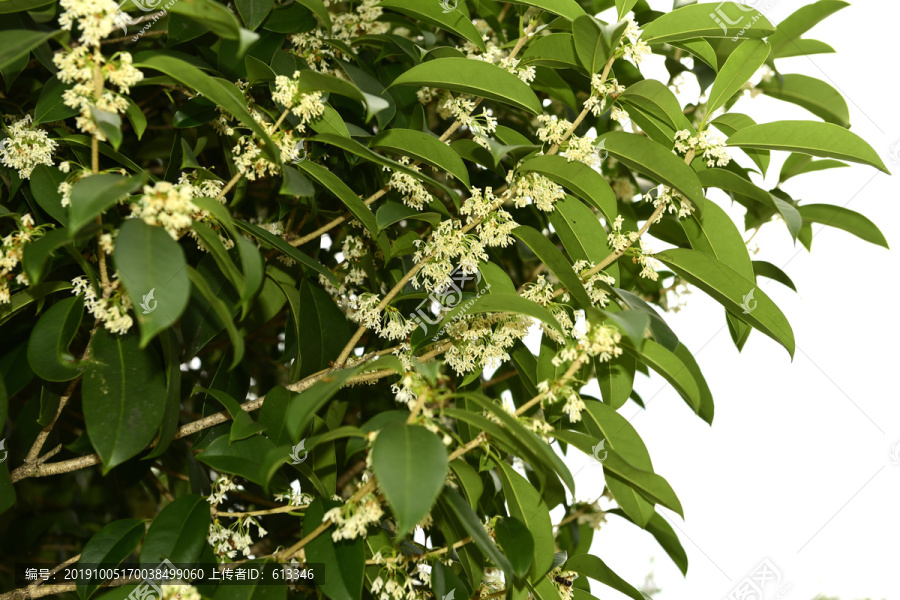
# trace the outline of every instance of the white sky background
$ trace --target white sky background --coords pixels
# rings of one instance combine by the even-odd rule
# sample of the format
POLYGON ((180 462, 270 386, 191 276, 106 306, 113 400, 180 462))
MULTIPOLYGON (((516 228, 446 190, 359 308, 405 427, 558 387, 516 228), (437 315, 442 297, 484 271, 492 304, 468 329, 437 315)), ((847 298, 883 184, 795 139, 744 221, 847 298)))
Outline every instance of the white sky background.
MULTIPOLYGON (((900 254, 866 243, 843 231, 814 225, 813 254, 792 242, 782 222, 767 224, 752 243, 762 249, 753 257, 782 267, 798 287, 799 295, 776 283, 761 279, 761 287, 787 315, 798 345, 793 363, 784 349, 756 330, 740 355, 731 341, 720 305, 695 288, 684 310, 664 317, 698 360, 715 398, 716 412, 712 428, 699 419, 661 376, 637 377, 636 388, 649 407, 646 412, 630 401, 619 411, 631 421, 647 445, 657 472, 669 480, 685 508, 685 521, 667 509, 659 509, 675 527, 690 559, 686 579, 649 534, 611 514, 591 549, 628 582, 638 585, 651 570, 661 591, 655 600, 721 600, 766 557, 783 572, 781 583, 767 588, 765 599, 811 600, 819 592, 844 599, 898 599, 898 551, 900 467, 890 460, 891 447, 900 442, 896 341, 900 330, 894 309, 899 292, 900 254)), ((891 158, 891 148, 900 141, 900 118, 896 113, 899 2, 884 0, 852 0, 850 5, 805 35, 831 44, 838 53, 778 60, 780 71, 819 77, 841 90, 849 102, 852 130, 869 142, 892 171, 900 172, 900 162, 891 158)), ((895 250, 900 248, 898 181, 867 166, 856 166, 799 176, 784 186, 788 194, 808 202, 844 205, 874 220, 895 250)), ((758 122, 817 118, 799 107, 763 96, 743 100, 733 109, 750 115, 758 122)), ((579 500, 594 500, 603 490, 602 470, 589 465, 576 477, 579 500)), ((801 0, 762 0, 752 3, 775 24, 808 2, 801 0)), ((773 153, 766 189, 774 186, 786 153, 773 153)), ((602 600, 618 600, 626 597, 593 581, 592 592, 602 600)), ((712 196, 742 224, 743 209, 720 196, 712 196)), ((569 460, 573 473, 591 460, 574 450, 569 460)), ((655 9, 670 10, 672 0, 650 1, 655 9)))

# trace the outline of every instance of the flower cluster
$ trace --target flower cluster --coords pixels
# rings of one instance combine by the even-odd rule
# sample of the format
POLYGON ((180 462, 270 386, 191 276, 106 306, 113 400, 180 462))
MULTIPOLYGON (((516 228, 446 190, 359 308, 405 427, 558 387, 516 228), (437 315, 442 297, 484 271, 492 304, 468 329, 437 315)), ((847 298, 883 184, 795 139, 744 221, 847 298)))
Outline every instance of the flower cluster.
POLYGON ((572 126, 572 123, 567 120, 558 118, 556 115, 545 115, 543 114, 538 116, 538 120, 542 127, 537 129, 536 134, 542 142, 554 144, 560 144, 564 141, 566 134, 572 126))
POLYGON ((131 204, 132 215, 143 220, 148 225, 161 227, 165 229, 173 239, 178 240, 182 233, 191 226, 194 215, 201 211, 192 201, 192 191, 188 186, 161 181, 151 185, 144 186, 143 193, 139 200, 131 204))
POLYGON ((572 505, 571 510, 578 515, 576 522, 580 525, 584 524, 589 525, 592 529, 597 530, 601 529, 602 524, 606 522, 606 512, 601 509, 598 500, 592 503, 582 502, 577 502, 572 505))
POLYGON ((532 204, 539 210, 546 212, 552 212, 554 203, 565 198, 566 194, 562 187, 541 174, 534 172, 528 172, 515 179, 515 190, 514 205, 519 208, 532 204))
POLYGON ((537 388, 540 393, 545 394, 543 400, 552 405, 562 399, 566 399, 562 410, 568 417, 571 422, 579 422, 581 419, 581 414, 586 407, 584 401, 573 387, 564 383, 554 382, 550 382, 545 380, 537 383, 537 388))
MULTIPOLYGON (((488 136, 496 132, 497 119, 492 116, 492 111, 483 107, 480 115, 473 115, 476 105, 475 97, 464 95, 454 96, 449 92, 444 92, 441 96, 436 108, 438 114, 443 118, 452 118, 458 121, 462 127, 468 128, 472 132, 474 141, 486 149, 491 149, 488 140, 488 136)), ((432 92, 425 92, 419 97, 421 101, 429 96, 432 92)))
POLYGON ((251 556, 250 547, 253 543, 250 526, 255 526, 257 530, 257 535, 261 540, 268 532, 261 526, 256 518, 251 516, 238 517, 230 526, 224 526, 216 516, 210 524, 207 541, 213 548, 216 555, 232 560, 240 552, 246 557, 251 556))
POLYGON ((615 99, 625 91, 625 86, 620 85, 616 79, 604 81, 600 74, 593 74, 591 81, 591 94, 588 99, 584 102, 584 107, 589 109, 594 116, 600 116, 604 111, 607 105, 607 97, 615 99))
POLYGON ((446 286, 449 282, 451 273, 456 269, 455 260, 464 274, 473 274, 477 269, 479 261, 487 261, 488 257, 484 249, 484 244, 477 236, 463 233, 461 223, 457 220, 449 219, 441 222, 433 231, 427 242, 416 239, 417 250, 414 256, 415 262, 421 262, 427 257, 431 257, 412 281, 414 286, 419 287, 418 274, 424 278, 424 286, 429 292, 446 286))
MULTIPOLYGON (((390 24, 378 21, 384 11, 378 6, 379 0, 363 0, 353 11, 345 10, 330 13, 330 17, 332 26, 330 30, 319 27, 307 32, 290 35, 290 41, 295 47, 295 51, 313 71, 338 75, 342 72, 335 65, 336 60, 343 57, 343 53, 330 43, 333 39, 350 43, 355 37, 366 34, 384 34, 390 31, 390 24)), ((327 8, 332 2, 325 0, 324 4, 327 8)))
POLYGON ((94 119, 94 109, 116 114, 122 114, 129 108, 129 102, 126 96, 133 85, 143 80, 144 74, 133 66, 131 53, 125 52, 118 52, 108 59, 98 49, 83 44, 69 51, 60 51, 54 55, 53 60, 58 69, 57 76, 62 82, 74 84, 71 88, 63 92, 63 101, 66 106, 79 110, 80 114, 76 119, 76 124, 81 131, 92 135, 102 142, 107 138, 94 119), (118 92, 103 87, 98 91, 95 87, 94 74, 97 70, 103 82, 109 82, 118 88, 118 92))
POLYGON ((63 10, 60 15, 59 22, 62 29, 70 31, 75 23, 81 32, 80 41, 84 46, 95 46, 116 29, 116 18, 119 6, 114 0, 60 0, 60 6, 63 10))
POLYGON ((5 166, 17 170, 19 178, 29 179, 34 168, 41 164, 49 166, 53 165, 53 154, 57 147, 57 141, 48 138, 47 131, 31 126, 32 120, 30 114, 8 127, 9 137, 0 142, 0 161, 5 166))
POLYGON ((402 316, 396 308, 389 306, 379 311, 380 299, 378 295, 366 292, 358 296, 351 301, 351 309, 350 318, 388 340, 403 340, 418 327, 417 321, 409 320, 402 316))
MULTIPOLYGON (((570 307, 562 303, 555 302, 556 294, 552 283, 540 274, 535 281, 525 286, 522 292, 522 296, 547 308, 555 318, 566 335, 572 335, 575 323, 569 312, 570 307)), ((548 336, 555 341, 561 343, 565 343, 565 336, 556 329, 541 322, 541 327, 548 336)), ((564 302, 568 300, 567 294, 563 294, 561 298, 564 302)))
MULTIPOLYGON (((35 226, 33 219, 30 214, 26 214, 17 219, 17 230, 0 239, 0 304, 6 304, 10 302, 10 295, 9 282, 13 277, 13 271, 20 265, 23 255, 23 251, 26 244, 42 236, 50 225, 35 226)), ((28 285, 28 280, 23 271, 14 276, 17 284, 28 285)))
POLYGON ((322 521, 330 521, 336 525, 335 530, 332 535, 333 542, 337 542, 343 539, 353 539, 366 536, 367 527, 380 522, 384 514, 382 508, 375 495, 370 493, 357 502, 347 502, 326 512, 322 521))
POLYGON ((593 304, 603 307, 607 306, 609 302, 609 293, 603 288, 601 284, 613 285, 615 281, 614 277, 607 275, 601 271, 594 273, 595 263, 583 260, 578 260, 573 265, 573 269, 581 278, 593 304))
POLYGON ((128 314, 128 310, 132 308, 132 303, 128 295, 124 293, 122 286, 115 280, 116 288, 106 297, 98 297, 92 285, 82 275, 71 280, 74 287, 73 292, 76 296, 84 295, 85 306, 95 319, 101 322, 105 328, 112 333, 123 334, 127 333, 133 325, 133 318, 128 314))
MULTIPOLYGON (((433 199, 421 182, 409 174, 398 171, 392 171, 388 166, 382 167, 386 171, 391 171, 391 177, 388 183, 389 188, 396 190, 401 194, 404 204, 417 210, 423 210, 426 205, 430 203, 433 199)), ((405 165, 409 165, 409 160, 407 157, 401 157, 398 162, 405 165)), ((410 165, 411 170, 419 172, 420 168, 416 165, 410 165)))
POLYGON ((306 124, 319 118, 324 114, 325 108, 321 91, 301 92, 299 78, 301 71, 295 71, 291 79, 285 76, 277 76, 275 81, 276 91, 272 95, 273 100, 282 105, 300 119, 300 124, 297 129, 298 133, 303 133, 306 124))
MULTIPOLYGON (((248 181, 254 181, 259 178, 278 175, 281 171, 281 167, 264 156, 261 144, 255 134, 240 136, 232 150, 235 167, 248 181)), ((267 117, 258 110, 251 110, 251 114, 278 148, 281 162, 283 163, 298 162, 303 145, 301 141, 293 136, 291 131, 286 131, 275 128, 274 123, 267 122, 267 117)), ((307 120, 302 122, 299 129, 301 132, 307 120)))
POLYGON ((499 314, 483 315, 469 315, 454 322, 447 329, 448 336, 455 343, 445 353, 444 358, 447 363, 456 373, 461 375, 479 368, 495 368, 510 359, 508 352, 515 342, 525 337, 532 323, 532 318, 521 315, 503 315, 499 314))
POLYGON ((557 590, 560 600, 572 600, 574 594, 573 581, 580 575, 574 571, 563 570, 562 566, 558 566, 551 571, 547 576, 557 590))
MULTIPOLYGON (((567 142, 565 151, 561 154, 570 162, 577 161, 587 165, 592 168, 597 168, 605 157, 600 155, 602 148, 600 144, 597 144, 596 138, 588 135, 584 136, 573 136, 567 142)), ((613 114, 615 115, 618 108, 613 106, 613 114)))
POLYGON ((623 219, 622 215, 618 215, 615 220, 608 235, 608 242, 614 252, 622 253, 636 241, 639 236, 637 232, 622 232, 623 219))
POLYGON ((371 588, 372 595, 379 600, 417 600, 420 596, 417 590, 417 586, 430 584, 430 575, 426 572, 417 572, 420 580, 416 579, 407 569, 406 565, 396 560, 387 561, 382 558, 380 552, 373 559, 383 566, 372 583, 371 588), (423 574, 427 579, 423 578, 423 574))
POLYGON ((477 19, 473 22, 482 35, 485 47, 484 52, 480 47, 469 41, 464 42, 462 49, 468 59, 478 60, 494 64, 515 75, 526 84, 531 84, 537 74, 534 66, 519 68, 520 60, 508 56, 508 51, 501 47, 499 39, 491 26, 484 19, 477 19))
POLYGON ((731 159, 726 149, 724 140, 706 131, 700 132, 697 136, 693 136, 689 130, 680 130, 675 135, 675 149, 682 154, 686 154, 691 150, 702 155, 706 159, 708 167, 724 167, 728 165, 731 159))
POLYGON ((635 21, 629 17, 627 27, 622 38, 621 43, 624 47, 623 52, 624 57, 632 62, 638 67, 646 56, 652 53, 648 44, 640 39, 641 33, 635 21))
MULTIPOLYGON (((685 218, 691 215, 694 210, 693 204, 686 198, 676 190, 664 185, 659 185, 644 196, 645 200, 653 203, 655 208, 666 205, 666 211, 672 214, 676 214, 679 219, 685 218)), ((662 213, 661 214, 657 220, 661 219, 662 213)))

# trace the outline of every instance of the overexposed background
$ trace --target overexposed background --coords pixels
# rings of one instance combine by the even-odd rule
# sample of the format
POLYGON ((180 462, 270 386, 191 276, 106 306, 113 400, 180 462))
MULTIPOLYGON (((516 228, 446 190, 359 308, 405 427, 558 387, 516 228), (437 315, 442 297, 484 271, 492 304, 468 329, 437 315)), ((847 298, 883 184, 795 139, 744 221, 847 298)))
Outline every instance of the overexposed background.
MULTIPOLYGON (((813 254, 792 242, 782 222, 766 225, 750 245, 761 249, 753 258, 781 266, 798 287, 799 295, 776 283, 761 279, 761 288, 780 306, 792 324, 798 345, 794 360, 771 339, 755 331, 741 354, 732 344, 720 305, 695 288, 682 312, 664 317, 699 361, 714 396, 717 410, 712 428, 700 420, 660 376, 638 377, 635 388, 648 405, 647 412, 631 402, 619 411, 631 421, 648 446, 656 471, 670 482, 684 506, 685 520, 665 509, 659 509, 674 526, 690 559, 685 578, 649 534, 613 515, 595 538, 592 550, 627 581, 638 585, 651 571, 660 590, 656 600, 722 600, 766 558, 781 572, 781 582, 766 589, 765 599, 809 600, 819 593, 846 599, 900 599, 898 579, 900 467, 891 460, 891 448, 900 442, 900 407, 896 381, 900 325, 893 311, 899 291, 900 254, 867 243, 841 230, 814 225, 813 254)), ((838 53, 778 60, 780 71, 819 77, 842 91, 849 105, 853 130, 877 150, 890 170, 899 172, 900 118, 897 114, 896 56, 900 3, 883 0, 851 0, 851 5, 804 34, 832 45, 838 53)), ((865 166, 855 166, 799 176, 784 186, 788 194, 808 202, 837 204, 861 213, 877 223, 893 248, 900 248, 898 180, 865 166)), ((735 109, 761 122, 817 118, 799 107, 763 96, 742 99, 735 109)), ((775 24, 809 2, 800 0, 743 0, 763 12, 775 24)), ((603 490, 602 470, 588 465, 577 478, 579 500, 593 501, 603 490)), ((773 187, 786 153, 774 153, 765 187, 773 187)), ((593 594, 604 600, 626 597, 593 581, 593 594)), ((593 459, 574 452, 570 460, 574 472, 593 459)), ((739 220, 743 209, 712 196, 739 220)), ((672 0, 650 1, 655 9, 670 10, 672 0)))

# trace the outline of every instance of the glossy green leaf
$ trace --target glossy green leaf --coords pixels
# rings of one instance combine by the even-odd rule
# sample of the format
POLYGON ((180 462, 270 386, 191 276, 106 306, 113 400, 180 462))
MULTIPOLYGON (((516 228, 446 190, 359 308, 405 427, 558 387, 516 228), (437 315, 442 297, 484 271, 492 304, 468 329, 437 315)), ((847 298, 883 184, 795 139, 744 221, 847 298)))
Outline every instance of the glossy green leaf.
POLYGON ((531 575, 532 579, 542 576, 549 570, 553 559, 554 549, 552 526, 547 508, 540 495, 525 478, 504 463, 499 463, 499 473, 511 516, 523 523, 531 534, 534 541, 534 560, 531 575))
POLYGON ((620 20, 624 18, 627 14, 630 11, 634 8, 638 0, 616 0, 616 4, 618 16, 620 20))
MULTIPOLYGON (((740 113, 730 112, 719 116, 711 122, 728 137, 736 131, 756 124, 754 120, 748 116, 740 113)), ((741 150, 759 167, 761 173, 765 176, 770 162, 771 153, 767 150, 758 150, 746 148, 741 150)))
POLYGON ((81 373, 83 366, 77 358, 70 353, 68 349, 77 331, 84 312, 84 302, 79 296, 59 301, 42 314, 29 337, 27 353, 30 366, 39 377, 48 381, 69 381, 81 373))
POLYGON ((243 359, 245 348, 243 338, 235 326, 231 311, 226 303, 216 295, 203 275, 189 266, 187 272, 190 281, 207 302, 221 324, 225 329, 231 342, 232 356, 231 369, 243 359))
POLYGON ((850 128, 849 110, 846 102, 840 92, 829 84, 819 79, 800 74, 786 74, 779 77, 773 77, 770 81, 761 83, 756 87, 767 95, 777 99, 792 103, 802 107, 826 121, 846 128, 850 128))
POLYGON ((238 228, 247 232, 266 244, 278 250, 294 260, 312 269, 325 277, 334 284, 338 283, 332 272, 319 262, 311 258, 286 242, 280 237, 275 235, 260 227, 251 223, 239 220, 234 222, 238 228))
MULTIPOLYGON (((3 45, 0 49, 0 69, 11 65, 20 59, 28 57, 31 52, 49 40, 59 37, 64 33, 60 30, 47 32, 34 30, 16 30, 12 29, 3 31, 3 45)), ((0 4, 0 14, 7 12, 0 4)))
POLYGON ((529 86, 507 71, 491 63, 482 61, 448 57, 431 60, 417 65, 407 70, 394 80, 391 86, 404 85, 428 86, 481 97, 510 105, 527 111, 533 114, 540 114, 542 110, 539 100, 529 86))
MULTIPOLYGON (((78 114, 79 110, 66 105, 63 101, 63 94, 66 90, 71 88, 73 84, 66 84, 56 77, 51 77, 47 83, 43 88, 35 106, 34 118, 33 123, 37 125, 66 119, 78 114)), ((0 3, 1 6, 6 3, 0 3)))
POLYGON ((541 155, 530 158, 523 162, 519 170, 522 173, 533 171, 545 176, 568 189, 574 194, 601 211, 609 222, 613 222, 618 214, 615 195, 603 176, 599 173, 585 164, 577 161, 569 161, 562 156, 554 155, 541 155))
POLYGON ((445 10, 451 4, 444 5, 439 2, 422 2, 418 0, 382 0, 380 6, 403 14, 411 18, 415 21, 421 21, 430 25, 441 28, 467 40, 485 52, 485 47, 481 32, 473 25, 471 20, 466 13, 454 6, 454 10, 445 10))
POLYGON ((498 567, 506 573, 512 575, 512 565, 506 557, 500 550, 486 532, 478 516, 460 495, 449 487, 445 487, 440 498, 447 510, 466 533, 473 539, 476 546, 498 567))
POLYGON ((645 137, 618 131, 603 135, 604 147, 611 155, 628 167, 636 170, 661 183, 678 190, 702 210, 704 199, 700 183, 694 170, 683 162, 685 161, 674 154, 671 150, 645 137))
POLYGON ((828 169, 848 167, 849 165, 843 162, 831 159, 826 159, 814 160, 812 156, 798 153, 791 153, 783 164, 782 168, 779 175, 779 184, 799 175, 828 169))
POLYGON ((572 29, 575 47, 580 63, 590 75, 599 73, 603 70, 605 65, 616 50, 627 25, 625 21, 615 24, 606 25, 590 15, 583 15, 574 20, 572 24, 572 29))
POLYGON ((164 508, 155 518, 149 528, 141 550, 140 559, 141 565, 147 567, 156 567, 164 558, 176 564, 187 566, 197 561, 206 544, 206 537, 209 531, 210 515, 210 506, 205 497, 194 494, 189 494, 178 497, 164 508))
POLYGON ((595 374, 603 400, 613 408, 617 409, 624 405, 633 390, 635 371, 635 360, 632 355, 625 354, 612 360, 603 362, 596 362, 595 374))
POLYGON ((426 163, 440 170, 446 171, 455 177, 468 188, 470 185, 468 172, 463 162, 453 150, 434 136, 421 132, 408 129, 393 128, 380 133, 369 141, 369 147, 382 150, 386 150, 413 158, 418 161, 426 163))
POLYGON ((855 134, 837 125, 810 121, 779 121, 770 123, 751 126, 737 131, 728 138, 727 145, 741 148, 764 149, 797 152, 824 158, 832 158, 869 165, 890 174, 875 150, 867 143, 855 134))
MULTIPOLYGON (((335 542, 331 539, 331 528, 322 535, 310 540, 305 549, 307 561, 325 564, 330 571, 319 587, 324 595, 333 600, 359 600, 362 596, 363 579, 366 559, 363 537, 335 542)), ((308 535, 323 522, 325 512, 342 504, 328 499, 316 499, 310 505, 303 520, 303 534, 308 535)))
MULTIPOLYGON (((280 151, 271 140, 260 124, 251 116, 247 109, 241 93, 233 83, 223 79, 211 77, 186 61, 176 57, 147 52, 138 54, 135 58, 134 66, 144 68, 157 70, 171 77, 216 103, 223 110, 234 117, 253 132, 264 144, 263 151, 267 158, 280 164, 280 151)), ((176 2, 174 6, 182 6, 185 2, 176 2)), ((232 19, 237 19, 230 13, 232 19)))
POLYGON ((526 525, 514 517, 506 517, 499 520, 495 525, 494 532, 498 543, 510 562, 514 573, 519 577, 524 577, 528 572, 533 562, 534 554, 534 540, 526 525))
POLYGON ((629 584, 608 567, 600 558, 592 555, 584 554, 568 558, 563 569, 574 571, 610 587, 635 600, 645 600, 645 596, 635 588, 629 584))
POLYGON ((190 281, 184 254, 181 248, 164 229, 148 225, 139 219, 129 219, 122 226, 117 237, 114 254, 117 270, 136 310, 137 319, 141 332, 141 348, 145 347, 157 334, 177 321, 186 307, 190 294, 190 281))
POLYGON ((542 234, 533 228, 526 225, 522 225, 512 230, 512 235, 526 244, 560 281, 576 301, 585 309, 593 305, 591 300, 581 280, 572 268, 572 266, 562 253, 542 234))
POLYGON ((796 292, 798 291, 794 283, 783 270, 769 262, 763 261, 753 261, 754 272, 757 277, 765 277, 779 282, 796 292))
POLYGON ((773 55, 777 57, 784 56, 783 51, 797 45, 801 41, 799 38, 817 24, 829 16, 846 7, 850 4, 841 0, 820 0, 816 2, 810 2, 780 22, 776 31, 770 36, 769 41, 773 49, 773 55))
POLYGON ((140 188, 142 184, 142 177, 138 175, 128 177, 112 174, 100 174, 83 178, 72 186, 68 228, 71 235, 75 235, 79 230, 124 197, 140 188))
POLYGON ((672 249, 653 255, 659 260, 684 278, 710 295, 732 313, 761 331, 785 347, 792 356, 794 352, 794 337, 791 327, 781 310, 757 287, 755 282, 748 280, 726 265, 713 257, 698 251, 683 249, 672 249))
POLYGON ((257 29, 262 22, 267 18, 274 5, 274 0, 236 0, 236 6, 240 15, 246 26, 251 31, 257 29))
POLYGON ((452 322, 457 315, 467 315, 497 312, 507 312, 521 314, 533 317, 554 328, 562 333, 560 326, 549 310, 534 302, 517 295, 518 294, 489 294, 476 298, 470 306, 462 304, 447 313, 441 324, 441 328, 445 327, 452 322))
POLYGON ((743 87, 743 86, 765 62, 770 52, 770 46, 764 41, 756 39, 750 39, 741 43, 730 55, 720 70, 709 94, 708 105, 708 114, 712 114, 715 110, 722 106, 743 87))
POLYGON ((86 428, 92 444, 104 464, 104 473, 142 451, 152 440, 161 422, 165 409, 166 390, 165 373, 153 354, 140 349, 137 333, 119 334, 110 333, 101 327, 92 339, 90 356, 87 363, 82 384, 82 403, 86 428))
POLYGON ((373 235, 377 235, 378 229, 375 217, 371 210, 356 193, 351 190, 340 178, 327 169, 310 161, 303 161, 297 166, 311 176, 332 193, 348 208, 373 235))
POLYGON ((792 237, 796 238, 802 222, 799 213, 795 207, 789 203, 758 187, 748 180, 728 170, 716 168, 705 170, 697 174, 704 187, 716 187, 725 191, 743 196, 762 204, 781 215, 792 237))
MULTIPOLYGON (((229 435, 221 435, 213 440, 201 453, 196 456, 197 460, 211 467, 220 473, 234 474, 247 479, 261 486, 266 484, 269 474, 265 459, 268 453, 276 448, 266 436, 254 435, 246 439, 231 441, 229 435)), ((281 459, 287 459, 289 455, 289 449, 283 447, 281 459)))
POLYGON ((448 467, 447 452, 439 437, 422 427, 395 422, 387 425, 380 433, 373 446, 372 453, 372 466, 380 488, 384 493, 397 521, 398 532, 402 535, 408 532, 427 515, 444 485, 448 467))
POLYGON ((818 223, 843 230, 856 236, 863 240, 889 249, 888 243, 884 236, 874 223, 859 213, 843 207, 829 204, 811 204, 798 207, 804 221, 818 223))
POLYGON ((650 44, 655 44, 699 38, 732 38, 739 35, 745 38, 761 39, 770 35, 775 31, 774 27, 762 13, 751 7, 737 2, 726 1, 717 4, 715 8, 702 4, 688 5, 663 14, 645 26, 642 35, 643 40, 650 44))
POLYGON ((519 4, 536 7, 540 9, 560 16, 571 21, 573 21, 586 13, 575 0, 513 0, 512 4, 519 4))
MULTIPOLYGON (((87 569, 102 568, 113 568, 117 566, 131 554, 143 537, 145 530, 143 521, 136 519, 121 519, 106 525, 91 537, 82 550, 78 564, 88 565, 87 569)), ((79 580, 75 587, 80 599, 87 600, 100 586, 102 580, 96 577, 79 580)))

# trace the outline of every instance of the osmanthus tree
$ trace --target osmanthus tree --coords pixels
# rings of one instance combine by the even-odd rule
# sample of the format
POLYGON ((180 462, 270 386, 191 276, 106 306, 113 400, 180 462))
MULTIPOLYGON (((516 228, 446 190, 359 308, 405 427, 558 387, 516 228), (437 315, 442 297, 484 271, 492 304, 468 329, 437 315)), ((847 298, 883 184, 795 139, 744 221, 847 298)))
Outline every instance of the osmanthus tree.
POLYGON ((846 2, 811 2, 777 26, 744 4, 679 2, 667 13, 639 0, 360 0, 236 0, 233 6, 207 0, 122 4, 108 0, 0 0, 3 128, 0 283, 1 579, 6 599, 50 595, 136 597, 136 584, 82 572, 79 581, 26 582, 14 563, 98 566, 264 561, 316 566, 314 581, 165 588, 165 594, 229 598, 323 596, 334 600, 490 597, 591 600, 591 579, 639 600, 642 594, 588 551, 596 531, 607 518, 628 520, 652 534, 683 572, 687 556, 657 505, 682 515, 682 506, 632 426, 617 411, 631 398, 636 373, 659 372, 701 419, 713 422, 713 398, 697 363, 662 316, 686 283, 719 301, 734 342, 740 349, 755 328, 793 353, 794 339, 788 320, 758 285, 762 277, 794 287, 787 275, 770 263, 752 260, 742 234, 769 224, 810 248, 812 223, 842 228, 870 242, 887 245, 874 223, 846 208, 794 199, 781 188, 760 188, 774 151, 787 153, 779 180, 855 162, 886 170, 872 148, 850 131, 845 100, 825 81, 779 71, 779 58, 833 51, 805 33, 846 2), (730 109, 739 98, 756 92, 799 105, 811 113, 808 120, 761 123, 730 109), (583 497, 563 457, 581 451, 603 462, 605 504, 583 497), (672 90, 696 80, 702 94, 684 106, 672 90), (663 59, 669 80, 646 78, 641 71, 663 59), (735 224, 722 206, 735 201, 746 210, 743 224, 735 224), (580 393, 596 378, 601 398, 580 393))

